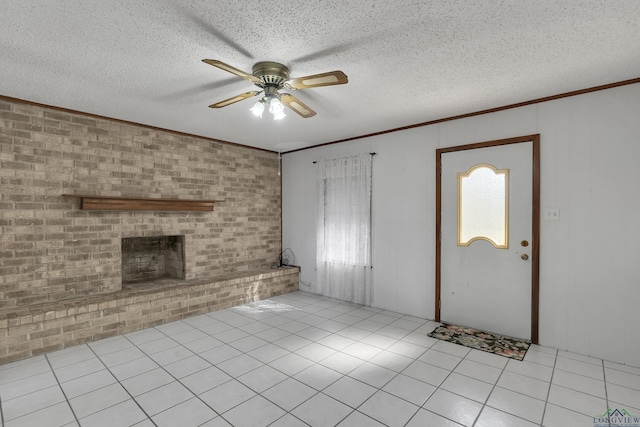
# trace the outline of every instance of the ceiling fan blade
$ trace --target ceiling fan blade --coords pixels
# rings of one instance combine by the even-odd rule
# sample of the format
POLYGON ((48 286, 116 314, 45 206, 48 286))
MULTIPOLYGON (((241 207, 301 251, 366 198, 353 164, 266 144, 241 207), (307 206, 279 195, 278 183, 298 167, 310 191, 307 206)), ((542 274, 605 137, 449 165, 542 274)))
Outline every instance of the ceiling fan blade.
POLYGON ((302 89, 325 86, 344 84, 348 83, 348 77, 341 71, 333 71, 324 73, 291 79, 285 83, 285 87, 292 89, 302 89))
POLYGON ((202 61, 208 64, 241 77, 254 83, 260 83, 261 81, 256 77, 251 74, 245 72, 227 64, 217 60, 209 59, 203 59, 202 61))
POLYGON ((294 96, 290 94, 286 93, 281 93, 280 98, 281 102, 298 114, 304 118, 309 118, 315 116, 316 112, 311 109, 299 100, 294 96))
POLYGON ((211 108, 221 108, 240 101, 245 99, 250 98, 262 93, 262 91, 250 91, 252 92, 247 92, 227 99, 213 104, 208 106, 211 108))

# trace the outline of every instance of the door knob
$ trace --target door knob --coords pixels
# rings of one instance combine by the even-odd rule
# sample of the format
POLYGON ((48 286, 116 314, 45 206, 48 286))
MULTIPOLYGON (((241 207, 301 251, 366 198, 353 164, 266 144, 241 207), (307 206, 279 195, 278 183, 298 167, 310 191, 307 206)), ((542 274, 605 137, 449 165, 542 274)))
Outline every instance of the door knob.
POLYGON ((527 259, 528 261, 529 257, 527 254, 522 254, 521 257, 521 259, 526 261, 527 259))

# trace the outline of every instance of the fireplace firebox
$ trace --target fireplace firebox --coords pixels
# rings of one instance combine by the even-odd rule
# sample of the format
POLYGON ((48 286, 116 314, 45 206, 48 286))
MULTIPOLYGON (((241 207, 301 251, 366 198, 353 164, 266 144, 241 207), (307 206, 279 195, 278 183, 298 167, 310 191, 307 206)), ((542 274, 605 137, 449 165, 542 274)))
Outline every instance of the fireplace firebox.
POLYGON ((127 284, 151 281, 162 278, 185 279, 184 246, 184 234, 174 236, 159 236, 122 238, 122 284, 127 284))

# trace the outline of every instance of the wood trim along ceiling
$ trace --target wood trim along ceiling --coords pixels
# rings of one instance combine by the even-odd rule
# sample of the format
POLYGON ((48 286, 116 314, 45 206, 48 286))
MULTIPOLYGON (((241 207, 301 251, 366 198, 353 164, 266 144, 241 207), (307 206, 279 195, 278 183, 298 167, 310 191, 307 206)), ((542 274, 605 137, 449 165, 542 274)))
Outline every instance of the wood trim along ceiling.
POLYGON ((465 118, 492 113, 554 100, 618 87, 633 84, 640 83, 640 77, 636 78, 599 86, 573 91, 532 100, 489 109, 429 121, 401 127, 353 137, 342 139, 284 152, 281 154, 286 154, 329 145, 391 133, 399 131, 441 123, 465 118))
MULTIPOLYGON (((443 118, 367 134, 342 139, 283 152, 279 154, 286 154, 339 143, 362 139, 419 127, 470 117, 506 110, 549 101, 633 84, 640 83, 640 77, 631 79, 564 93, 499 107, 443 118)), ((138 126, 149 129, 166 132, 178 135, 203 139, 205 140, 274 153, 279 152, 250 146, 244 144, 197 135, 120 119, 44 104, 7 96, 0 95, 0 99, 9 102, 19 103, 41 107, 71 114, 77 114, 98 119, 110 120, 124 124, 138 126)))
POLYGON ((81 115, 100 120, 107 120, 122 124, 141 127, 147 129, 165 132, 181 136, 201 139, 209 141, 257 150, 272 153, 278 153, 274 151, 229 141, 197 135, 140 123, 86 112, 29 101, 27 100, 0 95, 0 101, 4 101, 23 104, 50 109, 63 113, 81 115))

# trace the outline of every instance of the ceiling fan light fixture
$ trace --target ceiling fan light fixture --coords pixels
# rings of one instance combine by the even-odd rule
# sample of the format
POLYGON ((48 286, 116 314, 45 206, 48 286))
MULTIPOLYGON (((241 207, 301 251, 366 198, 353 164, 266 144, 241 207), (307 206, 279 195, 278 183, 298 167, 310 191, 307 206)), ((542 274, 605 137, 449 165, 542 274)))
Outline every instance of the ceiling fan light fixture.
POLYGON ((250 110, 254 116, 261 118, 265 108, 266 101, 263 99, 259 100, 261 101, 256 102, 252 108, 250 110))
POLYGON ((203 62, 235 75, 251 82, 263 90, 259 91, 251 91, 216 103, 209 106, 211 108, 221 108, 263 93, 263 98, 250 109, 255 116, 260 118, 269 103, 269 111, 273 116, 274 120, 280 120, 287 116, 284 112, 285 105, 303 118, 314 117, 317 113, 307 106, 294 96, 288 93, 278 93, 282 89, 298 90, 325 86, 347 84, 349 79, 343 72, 338 70, 295 78, 290 78, 289 67, 276 62, 266 61, 255 63, 250 74, 245 72, 220 61, 212 59, 203 59, 203 62))
POLYGON ((281 102, 277 97, 272 97, 269 102, 269 112, 273 115, 273 119, 276 120, 280 120, 287 116, 284 112, 284 106, 281 102))
POLYGON ((280 120, 286 117, 286 114, 283 112, 285 111, 281 111, 273 113, 273 120, 280 120))

